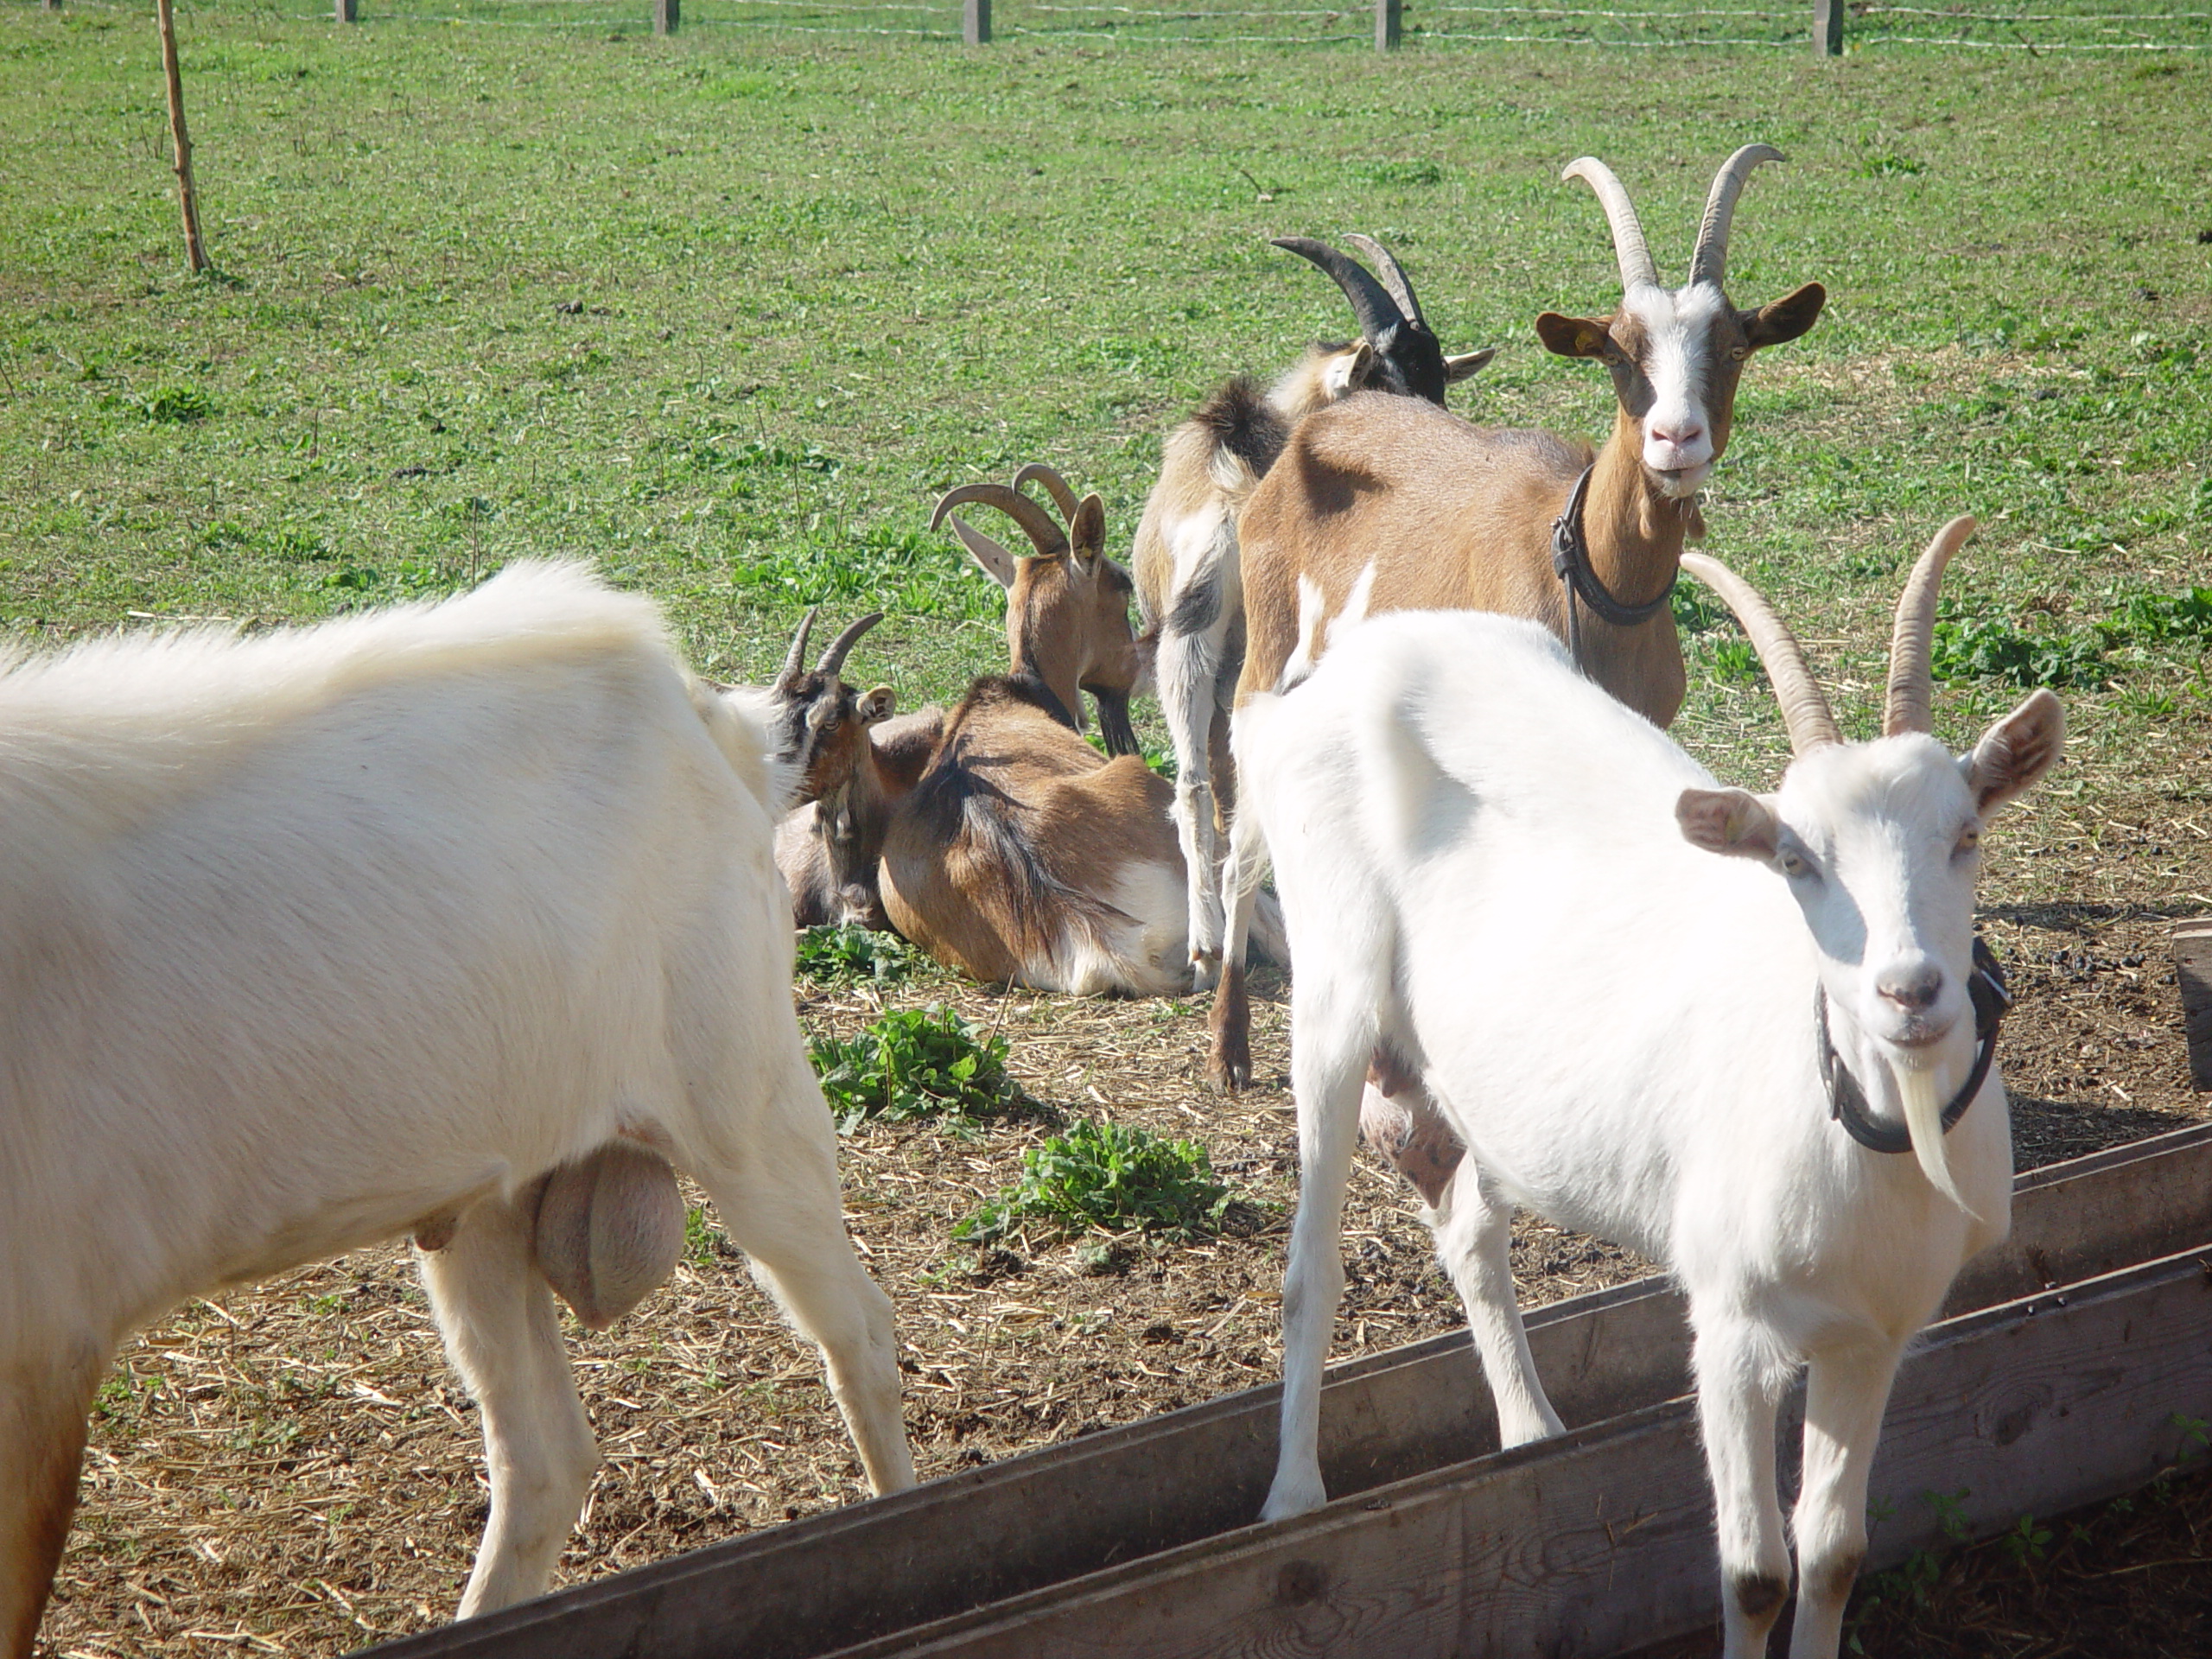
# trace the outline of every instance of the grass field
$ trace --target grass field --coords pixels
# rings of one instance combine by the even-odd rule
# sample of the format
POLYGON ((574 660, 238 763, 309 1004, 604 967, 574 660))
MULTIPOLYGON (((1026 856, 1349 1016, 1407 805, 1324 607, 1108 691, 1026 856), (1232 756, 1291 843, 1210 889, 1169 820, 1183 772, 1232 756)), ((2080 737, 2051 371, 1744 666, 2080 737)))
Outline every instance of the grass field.
MULTIPOLYGON (((24 642, 189 616, 258 625, 448 591, 519 555, 575 556, 664 601, 705 672, 763 677, 804 606, 893 611, 852 664, 916 704, 1001 660, 995 592, 925 526, 938 490, 1045 459, 1102 494, 1125 548, 1168 428, 1228 369, 1268 370, 1349 321, 1332 288, 1264 237, 1370 230, 1401 251, 1449 349, 1502 348, 1454 404, 1476 420, 1597 433, 1611 417, 1605 377, 1542 353, 1529 322, 1542 308, 1603 313, 1618 295, 1601 213, 1560 165, 1600 154, 1636 194, 1663 270, 1681 270, 1712 168, 1738 143, 1772 141, 1791 158, 1754 176, 1737 219, 1730 287, 1747 304, 1819 278, 1832 299, 1816 330, 1752 365, 1707 505, 1711 550, 1769 589, 1860 721, 1872 703, 1900 563, 1957 511, 1987 526, 1955 569, 1939 729, 1961 741, 2037 677, 2058 683, 2075 728, 2067 771, 1992 839, 1987 919, 2029 994, 2013 1075, 2029 1147, 2053 1155, 2188 1111, 2159 920, 2212 906, 2206 537, 2212 533, 2212 64, 2202 55, 1872 51, 1823 66, 1795 51, 1344 50, 1018 36, 994 48, 703 27, 658 41, 630 22, 562 29, 373 20, 353 30, 242 4, 179 11, 213 278, 183 274, 152 24, 139 10, 0 4, 0 623, 24 642)), ((472 1414, 440 1364, 401 1255, 382 1251, 185 1312, 138 1344, 102 1408, 86 1508, 48 1633, 67 1652, 328 1651, 449 1611, 480 1521, 472 1414)), ((857 1225, 916 1355, 909 1409, 925 1473, 1271 1376, 1279 1232, 1135 1254, 1108 1275, 1054 1248, 981 1262, 949 1236, 1042 1132, 1028 1125, 954 1141, 912 1126, 856 1131, 847 1160, 857 1225)), ((578 1577, 852 1496, 851 1470, 806 1358, 706 1244, 645 1319, 579 1349, 610 1466, 564 1573, 578 1577)), ((813 993, 809 1022, 842 1032, 880 1007, 951 995, 1013 1037, 1010 1065, 1041 1099, 1205 1139, 1237 1190, 1278 1218, 1291 1186, 1281 1095, 1215 1106, 1193 1086, 1203 1006, 998 999, 926 977, 913 987, 813 993)), ((1457 1320, 1401 1198, 1363 1174, 1345 1341, 1380 1346, 1457 1320)), ((1681 735, 1729 779, 1764 785, 1784 750, 1737 636, 1686 599, 1694 663, 1681 735)), ((1576 1242, 1532 1234, 1519 1264, 1552 1295, 1624 1269, 1576 1242)), ((1281 1009, 1262 1008, 1262 1066, 1281 1066, 1281 1009)))

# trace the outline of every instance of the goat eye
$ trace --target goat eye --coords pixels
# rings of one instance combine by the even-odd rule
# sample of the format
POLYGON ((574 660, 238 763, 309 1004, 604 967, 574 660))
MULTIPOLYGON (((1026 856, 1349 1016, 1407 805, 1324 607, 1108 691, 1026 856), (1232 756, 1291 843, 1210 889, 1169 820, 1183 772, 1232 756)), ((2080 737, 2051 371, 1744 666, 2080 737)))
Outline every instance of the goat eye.
POLYGON ((1745 345, 1738 345, 1731 348, 1729 354, 1732 360, 1741 362, 1747 358, 1750 347, 1745 345))
POLYGON ((1777 861, 1782 873, 1787 877, 1796 878, 1812 874, 1812 867, 1809 861, 1794 849, 1785 848, 1777 852, 1777 861))
POLYGON ((1963 855, 1977 850, 1981 835, 1978 828, 1969 827, 1961 833, 1955 849, 1955 855, 1963 855))

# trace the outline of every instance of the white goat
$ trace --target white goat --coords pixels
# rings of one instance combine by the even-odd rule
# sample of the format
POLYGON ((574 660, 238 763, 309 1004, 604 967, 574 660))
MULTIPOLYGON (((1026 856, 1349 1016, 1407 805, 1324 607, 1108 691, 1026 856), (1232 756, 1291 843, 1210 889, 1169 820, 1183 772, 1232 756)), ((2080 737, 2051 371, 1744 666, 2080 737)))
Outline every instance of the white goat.
POLYGON ((861 1268, 842 1230, 833 1130, 795 1021, 787 899, 769 855, 779 782, 756 719, 736 702, 711 696, 674 660, 654 607, 567 567, 519 566, 462 599, 244 640, 208 633, 108 640, 0 667, 0 1655, 29 1654, 73 1507, 88 1406, 118 1341, 188 1297, 416 1230, 424 1278, 451 1357, 481 1408, 492 1483, 490 1519, 460 1611, 490 1611, 542 1591, 588 1488, 598 1453, 565 1361, 548 1276, 582 1285, 594 1318, 619 1306, 664 1249, 667 1160, 697 1176, 764 1281, 820 1350, 874 1490, 911 1485, 889 1305, 861 1268))
POLYGON ((1285 1288, 1286 1372, 1281 1461, 1263 1515, 1281 1518, 1323 1503, 1316 1434, 1322 1365, 1341 1288, 1340 1211, 1370 1065, 1399 1090, 1397 1107, 1449 1122, 1468 1150, 1428 1219, 1461 1294, 1508 1446, 1561 1430, 1533 1370, 1507 1262, 1513 1205, 1615 1240, 1668 1267, 1688 1294, 1701 1420, 1717 1504, 1728 1656, 1763 1654, 1791 1571, 1776 1488, 1776 1408, 1795 1368, 1809 1362, 1802 1492, 1793 1519, 1801 1575, 1792 1653, 1834 1655, 1845 1599, 1864 1552, 1866 1479, 1896 1364, 1965 1261, 2007 1231, 2011 1141, 1998 1073, 1978 1071, 1971 914, 1982 822, 2059 758, 2063 715, 2049 691, 2035 692, 1958 761, 1929 734, 1929 635, 1941 568, 1973 525, 1961 518, 1935 538, 1899 605, 1886 737, 1844 745, 1794 643, 1750 591, 1707 559, 1689 557, 1744 617, 1783 700, 1797 757, 1772 796, 1723 788, 1654 727, 1577 674, 1560 643, 1535 623, 1459 613, 1402 613, 1348 630, 1302 687, 1247 702, 1233 733, 1243 793, 1230 870, 1240 906, 1267 844, 1274 857, 1294 961, 1293 1058, 1303 1175, 1285 1288), (1908 1124, 1916 1160, 1868 1150, 1834 1116, 1823 1060, 1831 1052, 1864 1093, 1857 1128, 1877 1139, 1908 1124), (1965 1109, 1946 1145, 1944 1099, 1965 1109))

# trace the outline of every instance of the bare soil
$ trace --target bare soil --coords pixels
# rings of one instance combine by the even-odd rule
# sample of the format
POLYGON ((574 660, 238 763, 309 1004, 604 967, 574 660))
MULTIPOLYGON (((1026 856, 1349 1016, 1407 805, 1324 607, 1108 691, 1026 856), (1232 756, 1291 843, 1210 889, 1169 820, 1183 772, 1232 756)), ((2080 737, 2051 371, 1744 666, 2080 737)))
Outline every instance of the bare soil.
MULTIPOLYGON (((80 1510, 43 1632, 52 1655, 331 1654, 449 1618, 486 1512, 475 1413, 444 1363, 404 1247, 396 1243, 284 1275, 254 1290, 191 1304, 128 1345, 95 1418, 80 1510)), ((1024 1239, 979 1254, 952 1241, 951 1225, 1018 1173, 1020 1152, 1051 1130, 1032 1119, 963 1133, 923 1125, 862 1128, 844 1143, 850 1230, 900 1314, 909 1427, 925 1478, 1276 1378, 1281 1270, 1296 1172, 1282 988, 1264 980, 1255 1013, 1258 1087, 1227 1100, 1204 1089, 1205 1001, 1088 1001, 980 988, 932 976, 889 989, 800 988, 809 1028, 849 1033, 887 1006, 945 1000, 1011 1040, 1011 1066, 1025 1087, 1066 1118, 1095 1114, 1203 1141, 1245 1200, 1243 1224, 1209 1241, 1024 1239)), ((2143 787, 2101 791, 2094 807, 2057 792, 1993 836, 1983 927, 2008 965, 2018 1002, 2002 1046, 2021 1167, 2155 1134, 2206 1115, 2191 1091, 2166 925, 2212 906, 2212 856, 2188 795, 2143 787)), ((611 1333, 570 1333, 580 1382, 607 1459, 558 1578, 569 1584, 856 1499, 865 1493, 817 1364, 709 1229, 669 1287, 611 1333)), ((2037 1561, 2033 1590, 2009 1602, 1968 1573, 1936 1605, 1955 1616, 1942 1646, 1907 1623, 1866 1624, 1868 1653, 2088 1653, 2033 1630, 2102 1628, 2120 1605, 2169 1601, 2164 1574, 2184 1573, 2201 1622, 2205 1497, 2197 1481, 2160 1531, 2104 1527, 2037 1561)), ((1459 1325, 1460 1308, 1431 1255, 1408 1188, 1363 1160, 1346 1213, 1347 1292, 1335 1349, 1339 1357, 1389 1347, 1459 1325)), ((1625 1280, 1646 1270, 1618 1249, 1525 1218, 1516 1232, 1516 1275, 1530 1305, 1625 1280)))

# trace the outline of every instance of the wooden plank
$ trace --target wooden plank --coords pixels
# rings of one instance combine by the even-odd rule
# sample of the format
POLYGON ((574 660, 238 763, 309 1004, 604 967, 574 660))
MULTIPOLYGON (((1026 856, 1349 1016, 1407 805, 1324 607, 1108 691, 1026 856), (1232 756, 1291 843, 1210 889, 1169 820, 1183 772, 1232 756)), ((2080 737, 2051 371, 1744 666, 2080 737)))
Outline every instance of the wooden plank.
POLYGON ((2198 918, 2173 924, 2171 938, 2184 1015, 2192 1086, 2198 1090, 2212 1090, 2212 918, 2198 918))
MULTIPOLYGON (((1718 1618, 1718 1576, 1694 1403, 1684 1397, 1544 1444, 1495 1455, 1334 1503, 1309 1517, 1255 1527, 925 1629, 842 1650, 835 1659, 1198 1659, 1388 1653, 1403 1659, 1553 1652, 1612 1655, 1710 1624, 1718 1618)), ((2130 1491, 2174 1464, 2185 1441, 2174 1419, 2212 1409, 2212 1262, 2188 1253, 1939 1325, 1901 1370, 1873 1473, 1871 1568, 1891 1565, 1944 1536, 1930 1494, 1966 1492, 1957 1512, 1977 1536, 2006 1529, 2024 1513, 2048 1514, 2130 1491)))
POLYGON ((1842 55, 1844 27, 1847 7, 1846 0, 1814 0, 1812 31, 1813 49, 1816 56, 1831 57, 1842 55))
MULTIPOLYGON (((1268 1386, 944 1478, 915 1491, 730 1541, 378 1650, 391 1659, 520 1659, 525 1655, 612 1656, 646 1651, 664 1659, 742 1650, 754 1659, 800 1659, 1244 1527, 1257 1510, 1273 1471, 1279 1390, 1268 1386)), ((2001 1301, 2212 1236, 2212 1124, 2021 1176, 2016 1186, 2013 1242, 1970 1267, 1954 1309, 2001 1301)), ((1323 1465, 1332 1492, 1360 1493, 1492 1451, 1497 1442, 1491 1402, 1464 1331, 1334 1367, 1323 1395, 1323 1465)), ((1688 1338, 1681 1300, 1663 1281, 1652 1280, 1565 1300, 1528 1315, 1532 1354, 1567 1424, 1587 1425, 1666 1400, 1688 1389, 1688 1338)))

